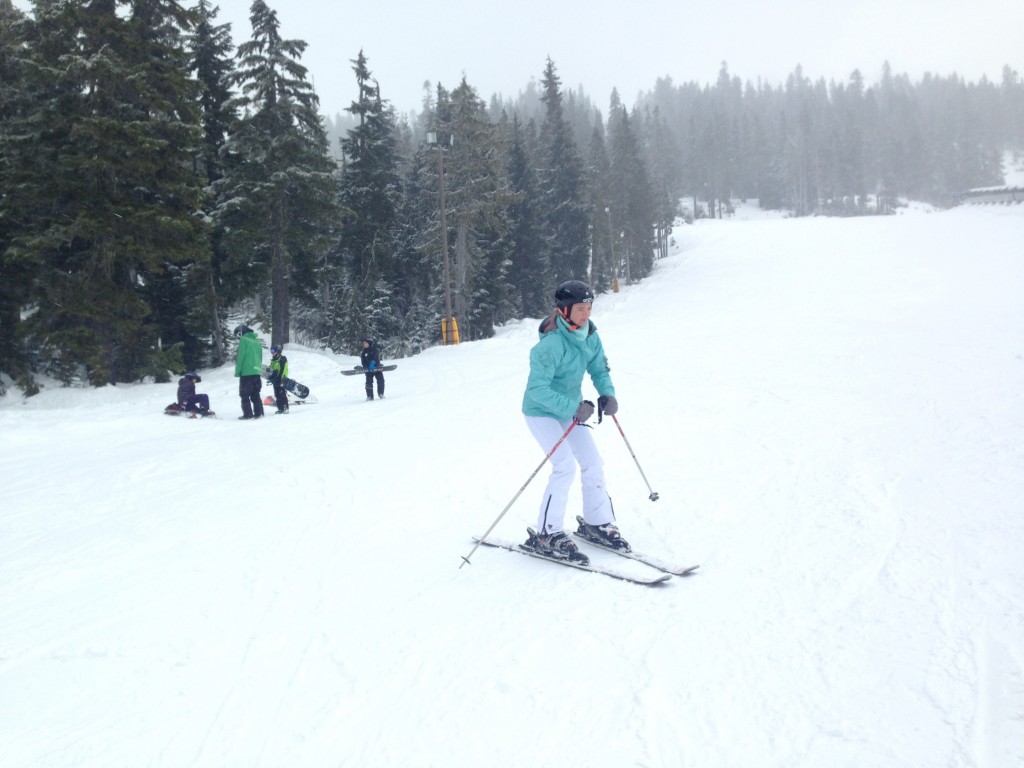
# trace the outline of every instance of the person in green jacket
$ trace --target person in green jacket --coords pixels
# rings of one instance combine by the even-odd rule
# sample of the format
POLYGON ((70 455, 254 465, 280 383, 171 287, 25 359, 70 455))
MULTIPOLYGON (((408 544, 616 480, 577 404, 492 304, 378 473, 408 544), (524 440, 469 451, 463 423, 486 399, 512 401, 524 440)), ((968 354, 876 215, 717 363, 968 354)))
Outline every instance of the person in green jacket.
POLYGON ((240 378, 239 391, 243 415, 239 419, 248 420, 264 417, 264 410, 260 394, 262 383, 262 346, 254 331, 248 326, 243 324, 234 328, 234 336, 239 339, 235 370, 235 376, 240 378))
POLYGON ((603 465, 591 432, 584 424, 594 414, 594 404, 582 397, 583 374, 588 374, 599 395, 598 402, 604 414, 615 415, 618 406, 607 360, 597 328, 590 320, 594 295, 587 284, 577 279, 560 284, 555 293, 556 311, 540 325, 540 340, 530 351, 530 371, 521 407, 528 427, 546 454, 565 436, 564 442, 550 456, 552 471, 541 501, 536 530, 531 532, 525 546, 552 557, 588 562, 574 541, 562 529, 570 489, 578 463, 582 480, 583 520, 576 534, 615 548, 630 549, 617 528, 611 500, 605 488, 603 465))

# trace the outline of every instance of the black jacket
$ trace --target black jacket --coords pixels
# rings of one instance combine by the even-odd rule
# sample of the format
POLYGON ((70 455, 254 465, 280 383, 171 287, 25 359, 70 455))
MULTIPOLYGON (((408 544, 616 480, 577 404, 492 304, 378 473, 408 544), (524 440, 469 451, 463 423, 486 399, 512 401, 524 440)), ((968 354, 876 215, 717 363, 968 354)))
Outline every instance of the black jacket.
POLYGON ((375 362, 375 370, 381 368, 380 354, 375 344, 371 344, 371 346, 363 349, 360 354, 361 364, 365 371, 369 371, 371 362, 375 362))

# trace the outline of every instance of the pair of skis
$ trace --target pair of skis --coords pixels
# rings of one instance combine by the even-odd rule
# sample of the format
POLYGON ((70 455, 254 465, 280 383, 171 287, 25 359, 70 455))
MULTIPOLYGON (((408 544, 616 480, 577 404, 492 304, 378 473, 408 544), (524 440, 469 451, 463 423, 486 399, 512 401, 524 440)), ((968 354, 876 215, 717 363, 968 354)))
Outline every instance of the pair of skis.
MULTIPOLYGON (((700 565, 680 566, 665 561, 659 558, 635 551, 618 549, 573 534, 577 540, 584 543, 642 563, 660 572, 649 576, 636 575, 611 567, 591 562, 587 564, 576 561, 548 556, 518 543, 492 538, 484 539, 474 538, 481 544, 523 554, 574 568, 604 575, 620 580, 636 584, 651 586, 662 584, 668 581, 674 576, 685 576, 693 574, 700 565)), ((582 522, 582 518, 577 517, 578 521, 582 522)))

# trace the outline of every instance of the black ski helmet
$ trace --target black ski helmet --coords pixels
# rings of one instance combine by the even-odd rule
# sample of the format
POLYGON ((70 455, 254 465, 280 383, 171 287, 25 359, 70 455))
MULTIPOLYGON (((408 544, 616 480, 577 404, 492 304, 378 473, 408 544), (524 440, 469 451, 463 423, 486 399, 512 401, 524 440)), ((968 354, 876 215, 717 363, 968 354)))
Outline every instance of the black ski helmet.
POLYGON ((189 371, 184 374, 184 377, 198 382, 202 381, 200 375, 194 371, 189 371))
POLYGON ((270 350, 271 356, 275 356, 281 353, 281 351, 282 351, 280 347, 276 345, 272 346, 271 346, 270 350))
POLYGON ((554 295, 556 302, 556 306, 561 310, 570 310, 573 305, 580 303, 592 303, 595 297, 593 292, 587 284, 579 280, 572 280, 561 283, 558 287, 554 295))
POLYGON ((239 324, 241 325, 236 326, 232 334, 237 338, 239 338, 243 335, 252 331, 250 327, 244 324, 239 324))

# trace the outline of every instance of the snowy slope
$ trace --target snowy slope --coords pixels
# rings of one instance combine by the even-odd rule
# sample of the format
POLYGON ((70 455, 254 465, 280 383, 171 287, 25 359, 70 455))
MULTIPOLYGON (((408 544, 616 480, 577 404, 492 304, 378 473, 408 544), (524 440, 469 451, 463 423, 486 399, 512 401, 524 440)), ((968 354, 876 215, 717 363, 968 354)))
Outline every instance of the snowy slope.
MULTIPOLYGON (((543 458, 518 413, 536 321, 512 323, 491 340, 421 353, 387 375, 387 400, 365 403, 361 378, 338 375, 357 359, 290 347, 290 370, 320 401, 258 422, 241 422, 232 368, 202 372, 220 420, 165 418, 173 384, 48 390, 26 402, 14 394, 0 400, 0 700, 0 761, 6 768, 150 766, 720 766, 1008 766, 1024 764, 1024 471, 1024 206, 856 219, 767 219, 746 213, 677 230, 675 251, 645 283, 599 299, 593 310, 613 367, 623 428, 660 500, 654 503, 613 423, 596 426, 622 530, 636 548, 703 565, 699 575, 658 588, 638 587, 495 550, 479 549, 466 568, 458 564, 543 458)), ((532 525, 546 472, 540 473, 494 532, 515 539, 532 525)))

